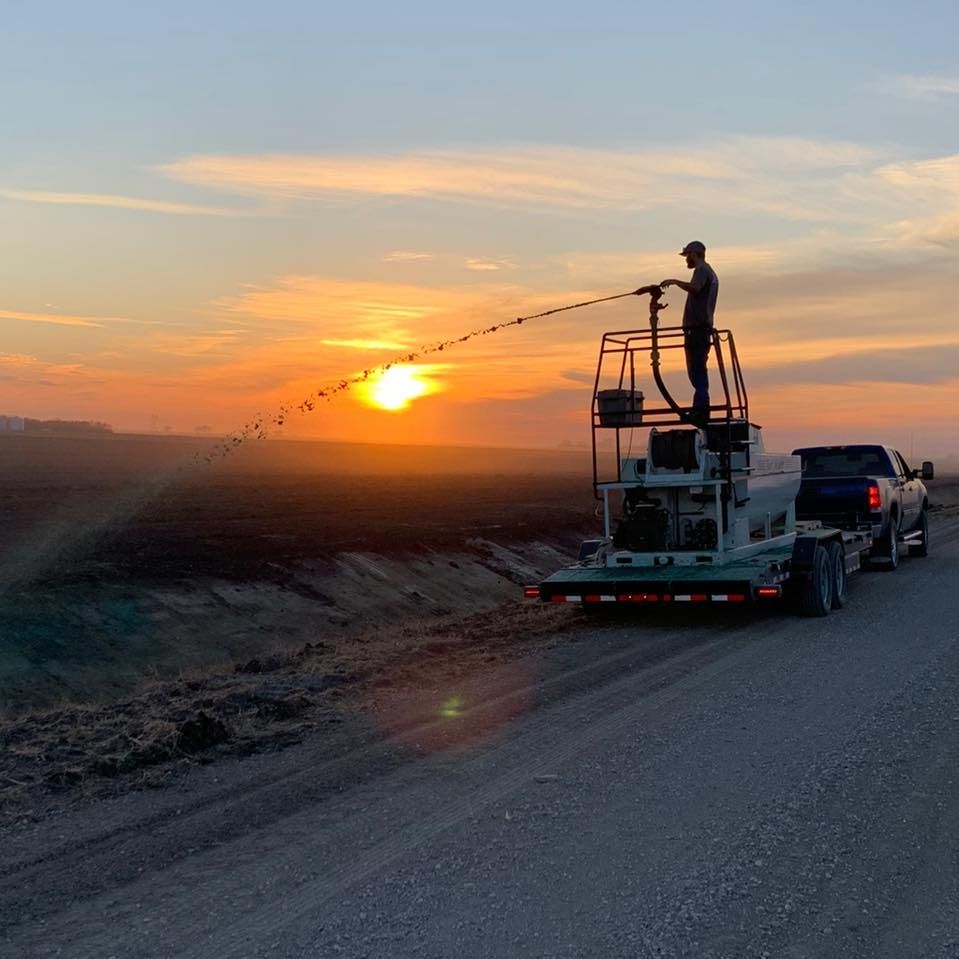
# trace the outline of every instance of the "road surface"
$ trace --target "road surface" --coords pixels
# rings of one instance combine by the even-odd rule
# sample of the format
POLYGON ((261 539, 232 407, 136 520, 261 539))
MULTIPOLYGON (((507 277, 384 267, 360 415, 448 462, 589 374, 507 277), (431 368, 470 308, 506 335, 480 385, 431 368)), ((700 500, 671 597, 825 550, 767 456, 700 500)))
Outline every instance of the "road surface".
POLYGON ((417 729, 334 760, 311 741, 280 753, 206 767, 171 791, 135 793, 0 836, 0 954, 12 957, 602 957, 959 957, 959 521, 937 523, 932 558, 905 561, 898 572, 856 576, 848 608, 821 621, 747 610, 658 615, 647 625, 584 622, 580 639, 545 652, 472 706, 450 698, 433 728, 417 729), (470 743, 450 749, 450 739, 470 733, 470 743))

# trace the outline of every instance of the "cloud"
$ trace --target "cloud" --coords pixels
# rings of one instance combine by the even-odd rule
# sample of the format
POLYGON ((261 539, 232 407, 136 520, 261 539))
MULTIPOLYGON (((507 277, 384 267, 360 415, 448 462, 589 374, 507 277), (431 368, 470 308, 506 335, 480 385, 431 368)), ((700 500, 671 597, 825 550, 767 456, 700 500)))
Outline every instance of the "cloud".
POLYGON ((45 361, 35 356, 26 354, 0 353, 0 377, 6 382, 14 382, 26 385, 38 385, 45 386, 56 385, 67 380, 74 380, 85 375, 87 369, 80 363, 56 363, 45 361))
POLYGON ((408 344, 386 340, 372 339, 325 339, 320 342, 327 346, 366 350, 390 350, 401 351, 409 348, 408 344))
POLYGON ((383 262, 411 262, 429 260, 434 259, 434 254, 427 252, 397 250, 389 253, 382 257, 383 262))
POLYGON ((109 207, 130 210, 179 215, 232 216, 249 215, 246 211, 227 208, 113 195, 61 192, 8 190, 3 188, 0 192, 0 197, 20 201, 45 204, 109 207))
POLYGON ((844 386, 861 383, 884 384, 906 384, 925 387, 959 380, 959 338, 917 347, 898 345, 894 347, 872 344, 868 348, 813 360, 802 360, 755 369, 748 375, 748 385, 821 384, 844 386))
POLYGON ((504 269, 516 269, 516 265, 508 258, 502 257, 493 259, 485 258, 467 258, 464 262, 464 266, 468 269, 474 271, 487 272, 498 271, 504 269))
POLYGON ((560 377, 565 380, 582 384, 594 385, 595 379, 595 370, 565 369, 560 372, 560 377))
POLYGON ((134 326, 155 327, 172 325, 163 321, 155 320, 132 319, 127 317, 107 316, 82 316, 59 313, 43 313, 0 309, 0 319, 5 319, 33 323, 80 327, 101 328, 107 325, 120 324, 134 326))
POLYGON ((906 74, 889 77, 881 81, 879 85, 881 90, 904 98, 923 101, 935 101, 952 96, 959 96, 959 77, 954 76, 906 74))
POLYGON ((207 332, 185 335, 176 335, 165 332, 152 335, 143 345, 149 349, 151 353, 156 353, 187 358, 204 357, 214 355, 230 355, 240 336, 247 331, 235 329, 218 329, 207 332))
POLYGON ((959 153, 920 161, 889 163, 876 168, 874 176, 881 182, 911 200, 920 199, 929 202, 939 202, 943 200, 959 201, 959 153))
POLYGON ((354 281, 312 276, 291 275, 279 278, 272 287, 250 290, 238 296, 221 298, 212 304, 218 312, 259 322, 275 324, 277 329, 290 330, 307 324, 323 331, 324 339, 358 341, 367 338, 403 344, 410 339, 409 328, 415 327, 418 336, 442 325, 439 318, 453 314, 462 318, 478 307, 482 297, 475 292, 459 289, 373 281, 354 281))
POLYGON ((858 170, 878 157, 875 150, 851 143, 794 138, 735 137, 681 149, 591 149, 557 146, 520 145, 468 150, 423 150, 389 155, 277 154, 232 156, 205 154, 188 156, 159 168, 166 175, 177 180, 230 193, 286 199, 331 199, 356 196, 417 197, 526 207, 635 210, 689 203, 721 204, 728 208, 758 210, 798 219, 828 219, 836 215, 835 204, 827 201, 828 185, 847 171, 858 170))
POLYGON ((949 251, 959 249, 959 212, 938 216, 905 219, 889 225, 885 231, 890 241, 901 247, 912 248, 923 245, 929 245, 949 251))
POLYGON ((0 309, 0 319, 14 320, 33 323, 80 327, 101 328, 108 322, 117 321, 121 318, 114 318, 79 316, 74 316, 63 314, 52 314, 5 310, 0 309))

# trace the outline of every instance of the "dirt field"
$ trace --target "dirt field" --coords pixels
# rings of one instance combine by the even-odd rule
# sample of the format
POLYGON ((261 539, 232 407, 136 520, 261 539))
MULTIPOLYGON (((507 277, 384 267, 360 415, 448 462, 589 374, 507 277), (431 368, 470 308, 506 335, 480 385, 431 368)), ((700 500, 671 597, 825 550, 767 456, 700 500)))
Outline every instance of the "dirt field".
POLYGON ((209 468, 191 465, 201 442, 131 437, 67 439, 19 437, 0 440, 0 477, 5 503, 5 522, 0 533, 0 688, 6 713, 66 700, 89 701, 125 695, 143 681, 298 648, 306 642, 337 642, 393 622, 432 622, 491 608, 516 596, 517 584, 563 562, 584 532, 595 528, 594 507, 582 453, 371 447, 283 442, 259 444, 209 468))

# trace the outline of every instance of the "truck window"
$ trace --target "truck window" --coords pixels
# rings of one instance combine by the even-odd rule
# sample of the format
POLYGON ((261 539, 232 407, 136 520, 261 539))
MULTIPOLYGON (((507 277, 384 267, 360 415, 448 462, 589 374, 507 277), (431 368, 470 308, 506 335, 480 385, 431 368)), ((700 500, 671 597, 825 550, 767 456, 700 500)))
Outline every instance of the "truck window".
POLYGON ((901 454, 897 451, 893 451, 894 455, 894 460, 897 468, 897 472, 904 478, 908 479, 911 475, 911 471, 901 454))
POLYGON ((893 476, 893 470, 884 451, 874 448, 852 448, 832 450, 801 450, 803 476, 811 478, 822 477, 865 476, 893 476))

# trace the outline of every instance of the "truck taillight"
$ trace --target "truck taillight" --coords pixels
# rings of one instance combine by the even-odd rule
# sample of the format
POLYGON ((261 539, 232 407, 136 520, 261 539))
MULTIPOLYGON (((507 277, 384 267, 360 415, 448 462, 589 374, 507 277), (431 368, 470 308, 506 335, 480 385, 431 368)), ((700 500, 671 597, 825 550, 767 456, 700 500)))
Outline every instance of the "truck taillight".
POLYGON ((881 510, 881 497, 878 485, 874 484, 870 484, 867 488, 868 504, 870 511, 877 511, 881 510))

